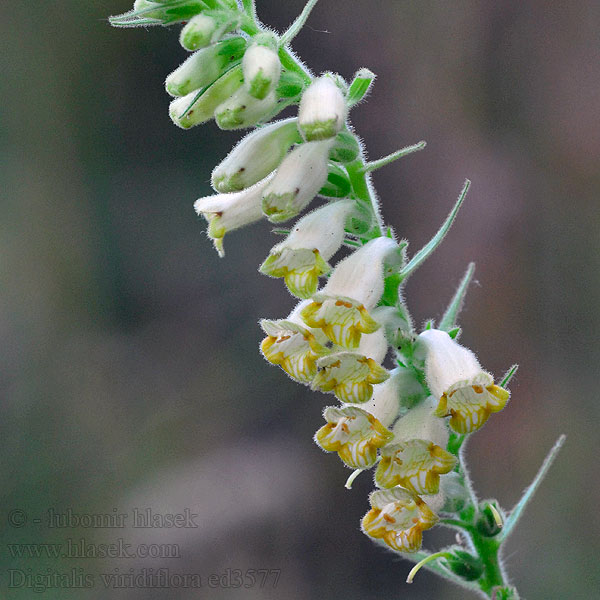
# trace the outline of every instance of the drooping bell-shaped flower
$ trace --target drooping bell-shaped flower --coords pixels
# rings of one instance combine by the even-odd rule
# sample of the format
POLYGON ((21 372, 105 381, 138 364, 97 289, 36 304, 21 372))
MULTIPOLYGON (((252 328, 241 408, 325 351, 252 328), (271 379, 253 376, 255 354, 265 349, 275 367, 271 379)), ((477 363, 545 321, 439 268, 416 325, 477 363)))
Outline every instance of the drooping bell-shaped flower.
POLYGON ((251 96, 257 99, 263 99, 270 93, 274 91, 279 81, 281 70, 281 64, 276 50, 261 44, 254 44, 245 52, 242 63, 244 78, 244 87, 251 96))
POLYGON ((363 403, 371 398, 373 391, 373 385, 381 383, 389 378, 389 372, 380 364, 387 354, 388 346, 384 333, 381 329, 373 333, 363 336, 356 352, 343 351, 333 353, 321 358, 317 362, 318 371, 310 387, 326 392, 333 392, 342 402, 353 403, 363 403))
POLYGON ((361 524, 363 531, 369 536, 376 539, 381 539, 391 548, 400 552, 415 552, 421 548, 423 531, 432 527, 438 520, 437 516, 422 499, 411 491, 397 487, 390 490, 381 490, 370 493, 369 500, 372 508, 363 518, 361 524))
POLYGON ((340 248, 344 239, 346 222, 356 209, 355 200, 342 200, 337 202, 332 202, 309 213, 297 222, 285 240, 273 247, 268 257, 260 267, 261 272, 272 277, 283 277, 289 292, 302 299, 310 298, 315 292, 318 286, 318 278, 332 270, 327 262, 340 248))
POLYGON ((297 126, 297 118, 293 117, 285 120, 275 122, 255 130, 243 138, 228 155, 213 171, 211 180, 214 188, 219 192, 229 192, 238 191, 251 186, 261 180, 278 167, 291 146, 298 139, 297 126))
POLYGON ((299 313, 305 302, 301 302, 290 314, 287 319, 279 320, 262 319, 260 324, 267 336, 262 342, 260 348, 266 360, 273 364, 280 366, 292 379, 304 384, 310 384, 317 372, 317 359, 330 351, 324 344, 328 341, 319 331, 312 331, 304 325, 299 317, 299 313))
POLYGON ((342 128, 346 118, 347 110, 346 101, 343 93, 331 76, 325 75, 313 81, 303 94, 301 99, 298 116, 299 120, 299 127, 307 141, 323 140, 334 137, 342 128))
POLYGON ((328 169, 328 156, 331 142, 325 141, 323 142, 307 142, 295 147, 283 160, 274 179, 265 191, 263 199, 263 212, 271 222, 277 223, 285 221, 299 214, 315 197, 327 179, 328 169))
POLYGON ((438 402, 434 414, 439 417, 450 416, 449 425, 454 431, 464 434, 478 430, 487 420, 492 413, 503 409, 509 398, 509 392, 495 384, 492 375, 482 369, 474 353, 451 338, 445 331, 430 329, 420 333, 417 342, 417 353, 424 355, 426 380, 431 392, 438 402))
POLYGON ((351 468, 358 469, 368 468, 375 463, 377 456, 377 449, 385 445, 394 435, 387 429, 371 414, 355 406, 344 406, 342 407, 327 407, 324 412, 324 418, 328 422, 315 433, 315 441, 324 451, 337 452, 342 461, 351 468))
POLYGON ((335 343, 349 349, 357 348, 362 334, 375 332, 380 326, 369 313, 379 301, 384 289, 384 267, 387 261, 395 262, 398 258, 398 245, 391 238, 379 237, 367 243, 337 264, 324 288, 313 296, 311 302, 302 312, 302 318, 310 327, 321 328, 327 337, 335 343))
POLYGON ((456 457, 446 451, 449 434, 446 425, 432 414, 435 401, 434 397, 430 397, 409 411, 394 425, 394 440, 381 451, 382 458, 378 465, 375 475, 376 484, 383 488, 391 488, 399 485, 418 494, 437 494, 439 490, 440 476, 450 472, 456 464, 456 457))
POLYGON ((274 175, 270 175, 253 186, 239 192, 213 195, 198 199, 194 204, 194 209, 207 220, 209 224, 207 232, 220 256, 224 256, 223 237, 227 232, 259 220, 263 217, 261 206, 262 192, 274 175))
MULTIPOLYGON (((192 92, 196 92, 214 82, 237 61, 241 59, 248 44, 244 38, 236 36, 197 51, 188 57, 180 66, 167 76, 165 84, 167 93, 176 97, 182 97, 192 92)), ((205 15, 198 15, 198 18, 205 18, 205 15)))

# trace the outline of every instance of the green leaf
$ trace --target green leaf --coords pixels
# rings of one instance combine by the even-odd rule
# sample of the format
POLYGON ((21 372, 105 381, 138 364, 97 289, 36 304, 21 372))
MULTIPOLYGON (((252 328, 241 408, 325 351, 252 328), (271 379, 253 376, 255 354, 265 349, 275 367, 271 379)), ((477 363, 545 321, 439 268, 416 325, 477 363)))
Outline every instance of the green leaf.
POLYGON ((440 244, 449 230, 465 198, 471 183, 469 180, 466 180, 462 190, 452 210, 441 227, 436 234, 410 261, 401 272, 403 280, 407 278, 413 272, 427 259, 440 244))
POLYGON ((518 369, 519 365, 515 364, 511 366, 511 367, 503 377, 499 385, 503 388, 507 388, 508 385, 511 380, 516 373, 518 369))
POLYGON ((355 74, 354 78, 349 87, 346 100, 349 107, 353 106, 360 102, 367 94, 372 84, 376 77, 374 73, 367 68, 362 68, 355 74))
MULTIPOLYGON (((456 326, 456 319, 463 305, 465 296, 470 282, 474 273, 475 265, 474 263, 470 263, 454 295, 439 324, 439 329, 449 332, 456 326)), ((456 334, 450 337, 456 337, 456 334)))
POLYGON ((524 510, 551 467, 566 439, 566 435, 562 434, 548 454, 530 486, 525 491, 522 497, 510 513, 499 536, 503 542, 513 530, 523 514, 524 510))

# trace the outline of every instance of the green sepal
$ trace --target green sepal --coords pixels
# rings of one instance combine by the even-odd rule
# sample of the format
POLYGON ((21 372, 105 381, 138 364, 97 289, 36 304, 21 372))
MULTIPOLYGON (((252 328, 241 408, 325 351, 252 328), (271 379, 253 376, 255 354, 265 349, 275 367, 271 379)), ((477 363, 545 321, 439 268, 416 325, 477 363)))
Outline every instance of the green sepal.
POLYGON ((276 88, 277 95, 281 98, 293 98, 300 97, 306 86, 303 78, 298 74, 288 70, 283 70, 281 74, 279 82, 276 88))
POLYGON ((456 339, 459 335, 461 332, 461 328, 459 327, 455 327, 457 328, 452 329, 447 332, 451 339, 456 339))
POLYGON ((168 0, 160 2, 155 2, 156 6, 148 6, 138 10, 132 10, 120 15, 109 17, 109 22, 116 27, 134 27, 152 25, 167 25, 189 20, 192 17, 200 13, 207 8, 213 8, 210 3, 199 0, 168 0))
POLYGON ((355 161, 360 155, 360 147, 358 141, 354 135, 347 131, 342 131, 335 136, 335 141, 329 153, 329 158, 334 161, 344 163, 349 163, 355 161))
POLYGON ((453 549, 448 557, 445 558, 449 569, 455 574, 468 581, 475 581, 481 576, 484 570, 484 566, 481 560, 477 557, 461 549, 453 549))
POLYGON ((490 507, 492 503, 499 513, 501 512, 496 500, 481 502, 479 513, 479 516, 475 524, 476 528, 480 534, 486 537, 495 537, 503 528, 496 522, 493 511, 490 507))
POLYGON ((519 600, 519 596, 517 591, 514 587, 510 586, 500 586, 492 588, 492 591, 494 600, 519 600))
POLYGON ((372 84, 376 77, 374 73, 367 68, 362 68, 355 74, 354 78, 349 87, 346 99, 349 107, 351 107, 360 102, 367 94, 372 84))
POLYGON ((319 192, 319 195, 327 197, 338 198, 345 198, 350 194, 351 188, 351 184, 345 171, 336 165, 330 164, 328 167, 328 174, 326 182, 319 192))

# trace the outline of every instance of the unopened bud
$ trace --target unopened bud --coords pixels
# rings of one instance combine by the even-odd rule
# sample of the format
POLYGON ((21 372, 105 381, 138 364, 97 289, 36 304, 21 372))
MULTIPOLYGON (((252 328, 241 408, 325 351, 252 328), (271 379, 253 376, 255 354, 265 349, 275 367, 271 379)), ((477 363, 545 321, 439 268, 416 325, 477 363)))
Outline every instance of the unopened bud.
POLYGON ((204 91, 196 90, 181 98, 177 98, 171 102, 169 109, 170 116, 174 123, 180 127, 187 129, 212 119, 216 108, 226 99, 230 97, 242 84, 241 66, 237 66, 227 72, 204 91))
POLYGON ((480 506, 480 510, 479 517, 476 522, 476 528, 481 534, 487 537, 494 537, 501 531, 503 524, 503 519, 495 501, 485 501, 480 506))
POLYGON ((346 163, 352 162, 358 158, 360 154, 360 148, 356 136, 346 131, 344 131, 337 134, 334 144, 330 151, 330 159, 337 162, 346 163))
POLYGON ((484 567, 480 559, 463 550, 455 549, 446 558, 449 569, 455 574, 468 581, 475 581, 483 574, 484 567))
POLYGON ((234 94, 219 105, 215 110, 215 120, 218 127, 225 130, 229 130, 245 128, 255 125, 270 114, 277 104, 277 98, 274 92, 269 93, 264 99, 259 100, 251 96, 247 91, 245 87, 241 87, 234 94))
POLYGON ((209 85, 216 80, 233 64, 241 59, 244 53, 247 42, 243 37, 233 37, 209 47, 201 49, 190 56, 174 71, 167 78, 165 84, 167 93, 177 97, 186 95, 195 90, 201 89, 209 85))
POLYGON ((214 12, 211 14, 200 14, 195 16, 182 28, 179 39, 181 46, 185 49, 191 51, 198 50, 218 41, 227 33, 233 30, 238 26, 239 20, 232 17, 231 13, 221 12, 214 12))
POLYGON ((244 55, 242 63, 244 78, 244 84, 245 88, 250 95, 257 99, 262 99, 275 89, 278 83, 281 72, 281 64, 276 51, 268 47, 262 45, 254 44, 248 49, 244 55))
POLYGON ((326 180, 328 171, 327 166, 328 162, 329 142, 308 142, 298 146, 287 155, 282 162, 274 179, 265 191, 263 198, 263 213, 273 222, 280 222, 285 221, 299 214, 311 201, 317 194, 326 180))
POLYGON ((277 168, 292 144, 298 140, 297 121, 296 117, 273 123, 256 130, 244 137, 222 162, 215 168, 212 174, 212 185, 218 192, 231 192, 240 190, 250 186, 264 178, 268 174, 277 168))
POLYGON ((342 129, 346 116, 347 109, 344 95, 333 79, 327 75, 315 80, 304 93, 301 100, 299 110, 299 127, 307 141, 321 140, 334 137, 342 129))
POLYGON ((176 3, 161 1, 135 0, 133 10, 140 19, 154 19, 158 20, 165 25, 187 21, 203 11, 207 5, 201 0, 188 0, 176 3))

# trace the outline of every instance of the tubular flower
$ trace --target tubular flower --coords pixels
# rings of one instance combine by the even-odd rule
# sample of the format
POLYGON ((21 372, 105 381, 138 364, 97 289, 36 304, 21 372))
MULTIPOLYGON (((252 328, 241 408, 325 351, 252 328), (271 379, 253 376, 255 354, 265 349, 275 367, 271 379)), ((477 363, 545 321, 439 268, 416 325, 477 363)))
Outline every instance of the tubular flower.
POLYGON ((362 333, 374 333, 380 326, 368 312, 373 309, 383 293, 384 279, 383 267, 385 260, 399 248, 391 238, 379 237, 369 242, 338 263, 324 288, 312 297, 312 302, 302 310, 301 316, 310 327, 320 328, 331 341, 346 348, 353 349, 358 348, 362 333))
POLYGON ((416 552, 421 547, 423 531, 432 527, 439 520, 436 515, 420 497, 410 491, 397 487, 390 490, 383 490, 372 492, 369 498, 372 508, 363 518, 361 524, 363 531, 369 536, 376 539, 381 539, 391 548, 400 552, 416 552))
POLYGON ((343 200, 328 204, 311 212, 297 222, 286 239, 272 248, 271 252, 259 269, 262 273, 274 277, 283 277, 290 293, 300 298, 309 298, 316 292, 319 277, 332 270, 327 261, 339 250, 344 238, 346 221, 355 209, 355 202, 351 200, 343 200))
POLYGON ((304 384, 310 384, 317 372, 317 359, 329 351, 321 342, 326 342, 318 332, 312 332, 307 328, 298 323, 298 306, 286 320, 262 320, 260 324, 267 336, 261 343, 260 348, 266 360, 273 364, 278 365, 293 379, 304 384))
POLYGON ((400 418, 394 427, 394 442, 381 450, 382 457, 375 474, 375 483, 382 488, 389 488, 399 485, 418 494, 438 494, 441 475, 448 473, 453 469, 456 463, 456 458, 445 450, 449 436, 446 425, 432 414, 435 403, 434 397, 429 397, 400 418))
POLYGON ((419 494, 436 494, 439 490, 440 475, 450 472, 456 464, 456 458, 432 442, 420 439, 414 439, 390 445, 382 449, 382 458, 377 468, 375 478, 378 485, 383 488, 391 488, 399 485, 404 488, 419 494))
POLYGON ((319 429, 315 435, 315 441, 324 451, 337 452, 342 461, 352 468, 368 468, 375 463, 377 456, 377 449, 385 445, 393 436, 392 432, 387 429, 372 415, 358 407, 350 406, 342 407, 326 407, 324 414, 327 424, 319 429))
POLYGON ((274 175, 270 175, 255 185, 242 191, 228 194, 218 194, 198 199, 194 205, 196 212, 207 220, 209 224, 207 232, 220 256, 224 256, 223 239, 225 233, 256 221, 262 218, 261 200, 262 192, 274 175))
POLYGON ((295 117, 275 122, 254 131, 243 138, 220 164, 212 172, 211 183, 215 190, 222 193, 238 191, 246 188, 258 182, 278 167, 290 147, 298 137, 297 128, 297 119, 295 117))
POLYGON ((482 370, 474 353, 456 342, 444 331, 429 329, 420 334, 418 342, 425 354, 425 374, 427 383, 432 393, 438 401, 434 414, 438 417, 450 416, 449 425, 454 431, 464 434, 478 430, 488 419, 491 413, 502 411, 509 398, 509 391, 495 385, 492 375, 482 370))
POLYGON ((385 334, 380 330, 372 334, 364 336, 357 352, 337 352, 321 358, 317 361, 318 371, 311 385, 312 389, 318 389, 324 392, 333 392, 342 402, 355 403, 363 403, 370 399, 373 393, 373 384, 382 383, 390 377, 387 370, 379 364, 384 359, 388 349, 385 334))
POLYGON ((292 218, 304 210, 317 194, 327 179, 328 169, 328 156, 332 141, 320 141, 318 142, 307 142, 295 147, 283 160, 278 170, 277 175, 265 191, 263 197, 263 212, 271 222, 282 222, 292 218))

